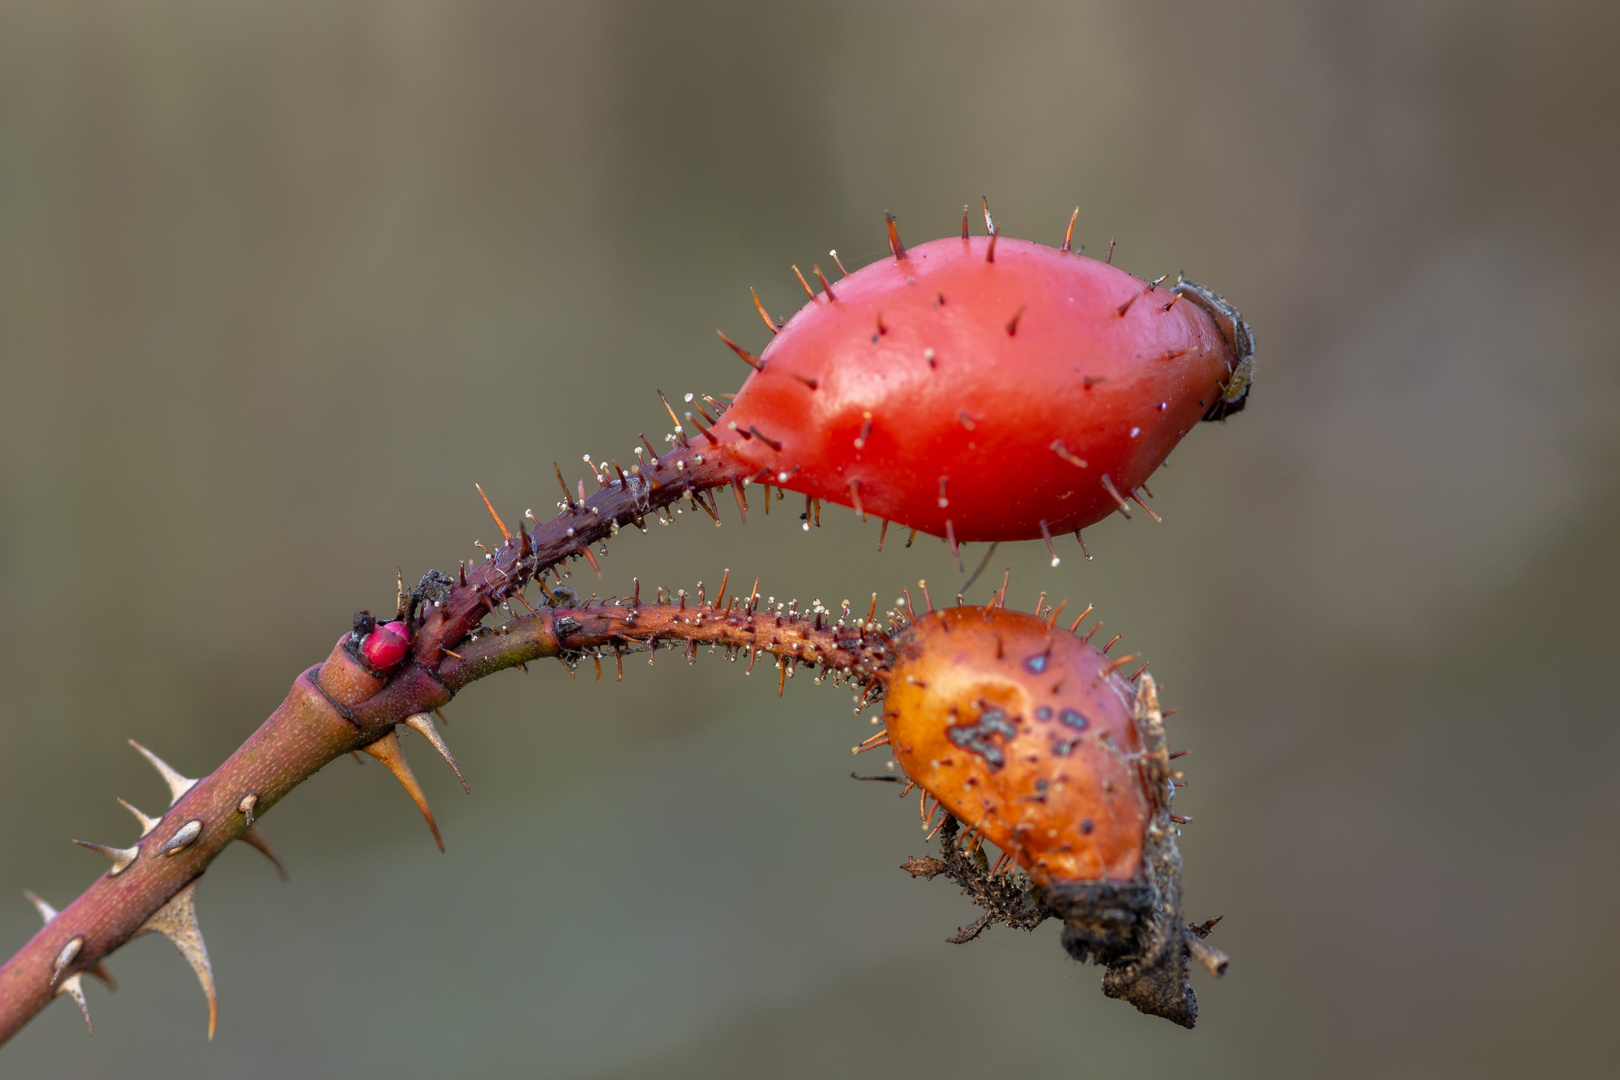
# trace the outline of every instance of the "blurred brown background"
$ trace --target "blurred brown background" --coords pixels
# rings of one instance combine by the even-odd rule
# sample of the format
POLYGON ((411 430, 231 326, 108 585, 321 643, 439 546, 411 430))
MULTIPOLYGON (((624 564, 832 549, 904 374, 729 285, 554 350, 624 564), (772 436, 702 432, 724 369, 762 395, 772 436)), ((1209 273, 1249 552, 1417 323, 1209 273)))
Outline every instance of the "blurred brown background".
MULTIPOLYGON (((896 866, 924 849, 913 804, 847 778, 858 722, 843 691, 746 677, 719 657, 631 664, 622 684, 571 681, 554 663, 469 689, 448 711, 471 799, 416 739, 411 748, 447 836, 445 857, 382 769, 337 761, 265 820, 293 875, 286 886, 246 847, 221 858, 199 892, 223 1007, 212 1045, 194 979, 166 943, 148 937, 112 958, 120 992, 89 988, 96 1037, 59 1001, 0 1053, 0 1074, 21 1077, 1575 1076, 1609 1074, 1616 1056, 1616 655, 1620 648, 1620 355, 1611 275, 1620 222, 1620 7, 1594 3, 702 3, 0 3, 0 821, 0 942, 8 953, 37 928, 22 888, 63 905, 105 867, 68 838, 127 843, 135 827, 113 796, 160 809, 160 781, 124 742, 133 735, 191 775, 212 770, 363 608, 390 606, 394 573, 451 567, 492 531, 471 486, 479 480, 509 516, 553 507, 552 461, 627 454, 638 431, 666 432, 653 390, 726 392, 745 374, 712 332, 762 344, 749 284, 780 314, 798 306, 788 263, 880 258, 886 207, 911 243, 948 233, 982 192, 1009 233, 1054 243, 1078 203, 1077 241, 1145 277, 1182 269, 1240 304, 1260 340, 1258 385, 1246 414, 1196 431, 1153 484, 1165 522, 1109 520, 1052 571, 1037 545, 998 553, 1025 608, 1041 590, 1091 603, 1165 681, 1193 784, 1182 795, 1189 902, 1235 958, 1191 1034, 1107 1000, 1046 928, 945 944, 975 913, 949 884, 913 882, 896 866)), ((601 591, 762 574, 766 592, 834 602, 927 579, 947 595, 962 581, 938 541, 876 553, 876 527, 836 510, 810 535, 790 516, 694 523, 614 542, 601 591)))

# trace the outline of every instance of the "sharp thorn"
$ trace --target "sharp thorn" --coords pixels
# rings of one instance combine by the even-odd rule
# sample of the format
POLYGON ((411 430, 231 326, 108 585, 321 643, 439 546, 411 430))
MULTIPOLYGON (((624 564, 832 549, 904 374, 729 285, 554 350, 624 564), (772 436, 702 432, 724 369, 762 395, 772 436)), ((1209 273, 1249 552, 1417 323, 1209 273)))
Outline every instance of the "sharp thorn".
POLYGON ((1110 238, 1109 244, 1105 261, 1106 264, 1110 265, 1116 242, 1115 238, 1110 238))
POLYGON ((996 541, 990 545, 977 568, 964 584, 961 591, 965 593, 976 581, 982 575, 998 546, 1000 541, 996 541))
POLYGON ((109 876, 116 876, 128 867, 140 855, 140 849, 138 845, 123 849, 118 849, 103 845, 74 839, 74 843, 109 858, 114 864, 109 876))
POLYGON ((672 407, 661 390, 656 390, 674 426, 677 439, 683 448, 687 447, 688 443, 684 435, 684 430, 672 407))
POLYGON ((56 996, 65 994, 71 997, 77 1004, 86 1024, 88 1032, 93 1036, 93 1028, 88 1011, 87 1004, 82 988, 82 978, 80 974, 75 974, 61 983, 55 992, 56 996))
POLYGON ((965 204, 963 210, 961 233, 961 239, 966 240, 969 238, 969 206, 965 204))
POLYGON ((560 466, 554 461, 554 471, 565 496, 565 503, 571 512, 577 510, 577 505, 560 471, 560 466))
POLYGON ((1071 253, 1072 236, 1080 207, 1077 206, 1074 211, 1068 224, 1063 242, 1060 250, 1064 253, 1071 253))
POLYGON ((391 729, 385 736, 359 749, 384 764, 401 784, 424 817, 440 850, 444 851, 443 841, 424 794, 403 754, 396 732, 391 729))
POLYGON ((149 761, 159 772, 170 789, 172 806, 196 784, 197 780, 184 777, 156 755, 131 738, 128 742, 149 761))
POLYGON ((193 969, 207 1000, 209 1013, 209 1040, 213 1038, 217 1021, 217 1000, 211 968, 205 944, 197 920, 194 898, 197 881, 193 881, 176 894, 137 930, 135 936, 156 932, 167 937, 193 969))
POLYGON ((848 278, 849 272, 842 263, 836 249, 831 249, 828 254, 833 258, 841 273, 842 277, 848 278))
POLYGON ((830 283, 819 269, 819 265, 813 265, 813 272, 821 285, 829 302, 834 302, 836 298, 831 288, 830 283))
POLYGON ((885 210, 885 216, 891 252, 896 261, 906 259, 906 251, 898 235, 896 217, 891 213, 885 210))
POLYGON ((1129 505, 1121 495, 1108 474, 1103 474, 1100 479, 1101 484, 1116 503, 1120 511, 1128 521, 1131 517, 1129 505))
POLYGON ((1163 519, 1146 503, 1134 491, 1129 494, 1133 501, 1137 502, 1157 523, 1162 523, 1163 519))
POLYGON ((987 235, 994 237, 996 231, 992 219, 988 204, 987 196, 981 196, 981 202, 987 235))
POLYGON ((263 832, 257 824, 251 824, 236 838, 256 849, 272 862, 281 880, 286 882, 288 878, 284 865, 263 832))
POLYGON ((161 818, 150 817, 122 798, 116 800, 135 817, 142 827, 140 837, 143 838, 151 832, 154 827, 160 822, 161 818))
POLYGON ((814 301, 815 297, 815 293, 795 264, 792 269, 801 285, 804 289, 811 300, 814 301))
POLYGON ((404 721, 406 725, 428 740, 450 767, 466 792, 470 795, 470 789, 453 755, 439 733, 432 717, 424 711, 410 716, 404 721))
POLYGON ((723 342, 736 353, 736 355, 747 363, 756 371, 764 371, 764 363, 756 356, 733 341, 722 332, 717 330, 718 335, 723 342))
POLYGON ((475 482, 475 486, 489 513, 503 536, 503 541, 510 541, 512 534, 504 522, 495 510, 480 485, 475 482))
POLYGON ((765 309, 756 291, 750 286, 751 296, 758 312, 773 336, 779 332, 779 325, 765 309))
POLYGON ((1126 664, 1140 657, 1140 653, 1131 653, 1111 662, 1104 670, 1104 674, 1109 674, 1126 664))
POLYGON ((48 925, 58 913, 56 909, 30 890, 24 890, 23 895, 35 906, 41 917, 44 924, 48 925))
POLYGON ((995 250, 996 244, 999 237, 999 227, 990 233, 990 242, 987 248, 987 252, 986 263, 994 263, 995 250))

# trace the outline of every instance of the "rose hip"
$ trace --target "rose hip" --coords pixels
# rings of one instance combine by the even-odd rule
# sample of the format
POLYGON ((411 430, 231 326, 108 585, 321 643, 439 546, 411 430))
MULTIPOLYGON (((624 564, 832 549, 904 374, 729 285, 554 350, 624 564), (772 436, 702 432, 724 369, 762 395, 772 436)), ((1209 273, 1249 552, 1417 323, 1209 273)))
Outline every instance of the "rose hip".
POLYGON ((891 235, 894 255, 825 285, 780 331, 757 359, 734 345, 755 367, 715 432, 767 482, 960 542, 1031 539, 1082 528, 1130 506, 1139 488, 1196 422, 1241 409, 1252 367, 1250 334, 1241 317, 1214 293, 1190 283, 1145 282, 1111 265, 1062 250, 1000 236, 939 239, 907 250, 891 235))

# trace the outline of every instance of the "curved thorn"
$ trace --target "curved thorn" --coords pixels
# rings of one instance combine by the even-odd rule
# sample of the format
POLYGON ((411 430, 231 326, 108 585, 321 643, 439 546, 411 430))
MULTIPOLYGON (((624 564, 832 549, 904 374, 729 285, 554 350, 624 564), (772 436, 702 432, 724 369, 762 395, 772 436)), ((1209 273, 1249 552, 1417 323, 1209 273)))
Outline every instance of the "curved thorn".
POLYGON ((757 310, 773 336, 779 332, 780 327, 764 308, 756 290, 750 286, 750 292, 757 310))
POLYGON ((59 913, 56 909, 30 890, 24 890, 23 895, 34 905, 41 916, 44 924, 48 924, 59 913))
POLYGON ((1068 224, 1063 242, 1060 250, 1064 253, 1071 253, 1072 236, 1074 228, 1078 216, 1079 208, 1077 205, 1068 224))
POLYGON ((76 844, 96 852, 110 859, 114 864, 109 876, 116 876, 133 863, 140 853, 138 845, 123 849, 117 849, 108 846, 80 840, 72 840, 76 844))
POLYGON ((88 1033, 93 1035, 93 1028, 82 988, 82 974, 76 974, 62 982, 55 992, 57 996, 65 994, 70 996, 77 1004, 86 1024, 88 1033))
POLYGON ((147 920, 134 936, 155 932, 160 933, 169 939, 195 972, 207 1000, 209 1013, 209 1041, 213 1038, 217 1021, 217 1000, 211 967, 196 916, 194 898, 197 881, 193 880, 147 920))
POLYGON ((135 817, 142 827, 141 838, 146 837, 159 822, 162 818, 154 818, 146 814, 122 798, 116 800, 135 817))
POLYGON ((465 780, 453 755, 439 733, 432 717, 427 713, 417 713, 405 719, 405 724, 429 741, 453 771, 467 793, 470 794, 470 788, 465 780))
POLYGON ((250 824, 237 839, 256 849, 272 862, 281 880, 287 882, 288 876, 282 862, 264 834, 257 824, 250 824))
POLYGON ((443 841, 424 794, 405 758, 394 730, 390 730, 385 736, 359 749, 384 764, 401 784, 424 817, 440 850, 444 851, 443 841))
POLYGON ((171 790, 171 807, 196 784, 198 780, 184 777, 156 755, 133 739, 128 739, 130 745, 143 755, 159 772, 171 790))

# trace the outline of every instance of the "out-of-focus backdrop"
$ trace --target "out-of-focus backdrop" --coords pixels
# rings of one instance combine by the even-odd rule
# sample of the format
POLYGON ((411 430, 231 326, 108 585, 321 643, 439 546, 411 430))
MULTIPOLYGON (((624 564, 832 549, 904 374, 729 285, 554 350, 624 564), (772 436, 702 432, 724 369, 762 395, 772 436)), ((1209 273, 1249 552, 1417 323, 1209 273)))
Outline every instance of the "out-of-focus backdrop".
MULTIPOLYGON (((1257 330, 1260 376, 1247 413, 1195 431, 1152 484, 1165 521, 1110 519, 1052 570, 1038 544, 996 553, 1021 607, 1044 591, 1097 609, 1166 683, 1192 784, 1181 794, 1188 902, 1235 958, 1223 982, 1196 977, 1203 1015, 1190 1033, 1101 997, 1097 970, 1067 960, 1052 926, 945 944, 976 913, 946 881, 912 881, 897 864, 926 850, 913 803, 849 778, 851 744, 870 731, 842 690, 745 676, 721 657, 631 663, 621 685, 543 665, 470 688, 447 712, 472 796, 410 739, 449 847, 441 857, 406 798, 379 767, 338 760, 265 819, 291 883, 244 846, 215 863, 198 896, 223 1004, 213 1044, 193 976, 165 941, 147 937, 112 958, 118 993, 88 986, 95 1038, 60 1000, 0 1053, 0 1072, 15 1077, 1278 1076, 1609 1075, 1618 1051, 1615 661, 1620 650, 1620 351, 1612 273, 1620 226, 1620 7, 1558 2, 1204 3, 206 3, 0 5, 0 949, 19 947, 38 926, 24 887, 62 906, 106 867, 69 838, 128 843, 135 826, 113 797, 158 810, 162 784, 124 741, 133 736, 193 776, 214 768, 362 609, 391 606, 395 574, 451 567, 493 531, 471 486, 480 481, 506 515, 552 512, 554 458, 569 472, 669 430, 653 392, 732 391, 745 373, 713 330, 763 344, 749 285, 780 315, 800 304, 788 264, 881 258, 885 208, 911 243, 950 233, 982 193, 1009 234, 1055 243, 1077 204, 1076 241, 1145 278, 1183 270, 1234 299, 1257 330)), ((589 589, 753 579, 775 597, 890 599, 921 577, 948 597, 963 581, 939 541, 876 550, 877 526, 832 509, 815 532, 783 513, 621 535, 589 589)))

